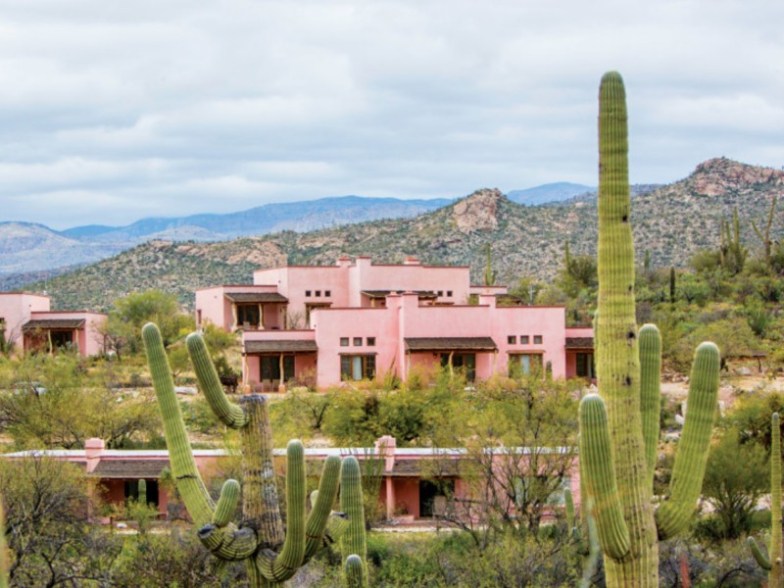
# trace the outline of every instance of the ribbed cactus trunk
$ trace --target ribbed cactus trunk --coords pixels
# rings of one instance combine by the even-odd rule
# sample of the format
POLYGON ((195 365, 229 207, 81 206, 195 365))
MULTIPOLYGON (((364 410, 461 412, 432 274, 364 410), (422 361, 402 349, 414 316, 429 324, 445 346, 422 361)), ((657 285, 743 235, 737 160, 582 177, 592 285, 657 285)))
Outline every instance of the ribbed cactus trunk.
POLYGON ((780 422, 779 413, 774 413, 772 418, 771 469, 771 528, 770 561, 771 567, 768 584, 769 588, 781 588, 783 579, 782 572, 782 511, 781 506, 782 496, 780 422))
POLYGON ((367 547, 361 474, 359 463, 355 457, 349 456, 344 459, 341 470, 340 493, 340 502, 341 510, 348 516, 349 522, 348 527, 341 540, 341 553, 345 568, 347 586, 358 586, 367 584, 367 547), (358 571, 356 568, 356 560, 358 556, 361 565, 358 571))
POLYGON ((640 368, 635 311, 634 280, 635 275, 628 172, 627 116, 624 86, 620 75, 612 71, 603 77, 600 89, 599 139, 600 159, 599 166, 598 317, 596 338, 598 387, 606 405, 612 444, 612 451, 622 512, 628 526, 631 550, 623 562, 605 558, 608 586, 658 586, 658 546, 647 471, 640 402, 640 368))
POLYGON ((784 556, 782 541, 782 513, 781 504, 782 496, 780 422, 780 417, 778 413, 773 413, 771 420, 771 453, 770 457, 771 503, 771 533, 768 554, 764 553, 763 548, 759 547, 751 536, 747 540, 755 559, 762 568, 768 571, 768 588, 782 588, 783 576, 782 571, 784 556))

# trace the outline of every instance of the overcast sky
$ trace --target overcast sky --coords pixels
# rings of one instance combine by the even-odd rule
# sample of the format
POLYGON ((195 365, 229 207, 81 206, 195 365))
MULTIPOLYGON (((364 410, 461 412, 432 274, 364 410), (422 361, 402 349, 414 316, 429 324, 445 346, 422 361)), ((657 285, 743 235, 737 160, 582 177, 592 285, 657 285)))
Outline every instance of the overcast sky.
POLYGON ((784 164, 784 3, 780 1, 611 1, 449 0, 375 1, 109 0, 0 0, 0 220, 36 221, 59 229, 82 224, 127 224, 142 217, 237 211, 266 203, 346 194, 407 197, 462 196, 484 186, 508 191, 561 180, 595 185, 597 170, 596 120, 598 83, 603 72, 616 68, 625 78, 630 118, 631 178, 634 183, 663 183, 686 177, 700 161, 722 155, 748 163, 780 167, 784 164))

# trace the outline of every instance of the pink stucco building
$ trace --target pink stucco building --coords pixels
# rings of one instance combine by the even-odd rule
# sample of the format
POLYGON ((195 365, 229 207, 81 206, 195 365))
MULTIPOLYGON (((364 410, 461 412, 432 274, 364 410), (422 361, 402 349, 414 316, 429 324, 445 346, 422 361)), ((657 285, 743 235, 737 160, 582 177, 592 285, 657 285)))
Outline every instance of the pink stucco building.
POLYGON ((76 348, 82 356, 98 355, 104 351, 103 336, 100 329, 107 319, 106 315, 85 310, 67 311, 50 311, 50 298, 45 295, 22 292, 1 292, 0 297, 0 328, 6 342, 17 352, 51 351, 64 347, 76 348))
POLYGON ((470 286, 469 267, 428 267, 409 257, 403 265, 374 265, 368 257, 340 258, 335 266, 291 266, 255 271, 253 286, 221 286, 199 290, 196 294, 197 324, 211 322, 229 330, 241 329, 244 352, 243 381, 256 390, 276 390, 282 381, 296 380, 322 389, 349 380, 371 379, 388 374, 404 379, 417 372, 433 372, 443 366, 464 371, 468 380, 547 369, 557 378, 579 377, 593 378, 593 336, 591 328, 566 328, 564 307, 506 306, 497 303, 507 290, 503 287, 470 286))
MULTIPOLYGON (((365 467, 365 476, 370 472, 379 477, 379 499, 385 519, 404 523, 446 514, 455 517, 477 518, 477 512, 460 506, 476 502, 476 484, 472 477, 477 469, 469 462, 476 458, 463 448, 397 448, 394 437, 385 436, 378 439, 373 448, 306 448, 305 453, 308 462, 314 465, 307 470, 316 476, 320 470, 318 464, 331 455, 342 457, 353 455, 361 461, 374 460, 377 465, 365 467)), ((164 450, 107 450, 102 439, 86 439, 84 450, 24 451, 2 455, 3 459, 49 458, 73 463, 84 470, 88 478, 95 482, 96 497, 104 504, 123 505, 129 498, 136 498, 139 480, 146 480, 148 501, 157 507, 160 518, 185 516, 182 506, 173 504, 166 485, 161 483, 162 473, 170 467, 168 452, 164 450)), ((229 454, 222 450, 193 449, 193 456, 204 479, 224 478, 223 468, 230 466, 229 454)), ((525 460, 532 450, 528 448, 494 449, 491 459, 503 483, 503 472, 522 471, 508 466, 507 459, 525 460)), ((552 448, 547 451, 567 451, 569 456, 563 481, 572 492, 577 507, 580 503, 579 468, 574 450, 569 448, 552 448)), ((282 476, 285 472, 285 449, 275 449, 276 468, 282 476)), ((98 512, 93 508, 90 515, 98 519, 98 512)))

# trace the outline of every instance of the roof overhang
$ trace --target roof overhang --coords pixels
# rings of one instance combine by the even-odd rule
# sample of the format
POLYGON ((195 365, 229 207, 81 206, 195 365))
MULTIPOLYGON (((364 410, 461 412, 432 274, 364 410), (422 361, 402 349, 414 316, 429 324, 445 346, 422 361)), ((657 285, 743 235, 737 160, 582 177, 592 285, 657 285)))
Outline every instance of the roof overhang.
POLYGON ((318 351, 317 343, 313 340, 264 340, 260 341, 245 341, 245 354, 285 353, 314 353, 318 351))
POLYGON ((255 303, 287 303, 288 299, 284 296, 276 292, 236 292, 224 294, 224 297, 234 303, 246 303, 250 304, 255 303))
POLYGON ((30 332, 38 330, 70 330, 83 328, 85 324, 85 319, 41 319, 39 320, 32 320, 23 325, 22 330, 24 332, 30 332))
POLYGON ((406 350, 410 352, 443 351, 497 351, 498 347, 491 337, 439 337, 437 338, 405 338, 404 341, 406 350))

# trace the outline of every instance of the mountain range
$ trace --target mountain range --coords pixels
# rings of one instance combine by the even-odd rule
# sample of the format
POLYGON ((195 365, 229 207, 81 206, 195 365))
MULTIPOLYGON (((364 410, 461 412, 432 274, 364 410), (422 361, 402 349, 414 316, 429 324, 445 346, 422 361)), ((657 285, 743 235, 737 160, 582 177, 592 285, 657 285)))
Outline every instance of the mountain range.
MULTIPOLYGON (((480 282, 486 259, 486 247, 489 243, 499 283, 513 284, 524 275, 551 280, 560 267, 566 241, 574 254, 594 254, 596 239, 596 197, 590 193, 557 203, 527 206, 514 202, 495 189, 483 189, 435 210, 412 217, 371 221, 300 233, 290 230, 267 235, 215 242, 151 240, 106 260, 28 286, 32 289, 47 289, 56 308, 108 309, 115 299, 134 291, 157 288, 177 294, 185 307, 192 306, 194 289, 224 283, 251 283, 253 269, 284 264, 333 264, 339 255, 371 255, 376 262, 400 263, 406 255, 416 255, 426 264, 470 264, 473 280, 480 282)), ((721 221, 730 218, 734 209, 738 208, 743 240, 752 248, 760 246, 749 221, 765 222, 772 198, 784 192, 784 172, 718 158, 701 163, 688 178, 650 190, 640 189, 634 199, 632 218, 638 255, 647 250, 655 267, 685 266, 697 250, 719 246, 721 221)), ((773 238, 784 238, 784 211, 778 208, 773 218, 773 238)))
MULTIPOLYGON (((443 198, 407 200, 396 198, 374 198, 352 195, 295 202, 272 203, 238 212, 205 214, 166 218, 145 218, 125 226, 85 225, 58 231, 37 223, 15 222, 0 223, 0 286, 6 289, 30 282, 30 275, 55 276, 76 266, 95 262, 150 240, 195 241, 220 241, 246 236, 255 236, 289 230, 303 232, 375 220, 413 217, 450 204, 454 200, 443 198)), ((562 182, 509 192, 510 199, 521 204, 534 205, 566 199, 593 191, 590 186, 562 182)))

